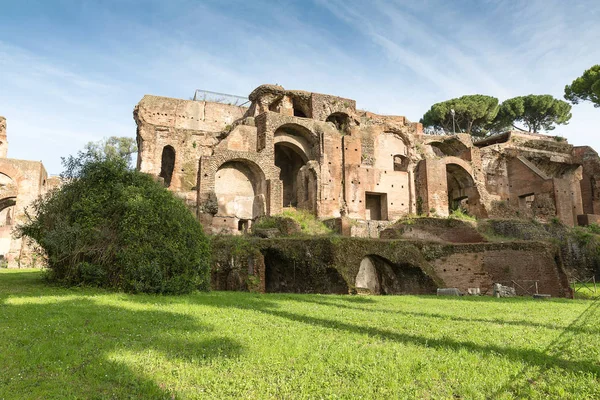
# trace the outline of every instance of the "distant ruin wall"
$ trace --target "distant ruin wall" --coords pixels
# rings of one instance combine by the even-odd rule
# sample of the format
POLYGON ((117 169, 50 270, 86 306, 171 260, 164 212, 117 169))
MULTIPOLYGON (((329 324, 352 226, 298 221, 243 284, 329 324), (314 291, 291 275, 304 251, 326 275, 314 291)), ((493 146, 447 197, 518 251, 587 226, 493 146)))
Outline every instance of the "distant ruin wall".
MULTIPOLYGON (((472 287, 479 287, 482 293, 491 294, 492 283, 515 284, 529 288, 537 280, 538 292, 550 294, 555 297, 567 297, 571 292, 556 248, 550 244, 538 242, 481 243, 469 244, 448 244, 417 242, 401 240, 381 240, 337 237, 261 239, 238 237, 213 237, 212 284, 214 290, 248 290, 262 292, 327 293, 343 294, 360 292, 355 284, 364 258, 382 260, 394 270, 399 290, 393 294, 435 294, 435 287, 456 287, 463 292, 472 287), (402 280, 410 278, 414 286, 401 286, 402 280), (414 278, 414 269, 420 270, 420 277, 414 278)), ((380 279, 384 279, 385 271, 379 271, 380 279)), ((522 289, 519 294, 529 294, 522 289)))

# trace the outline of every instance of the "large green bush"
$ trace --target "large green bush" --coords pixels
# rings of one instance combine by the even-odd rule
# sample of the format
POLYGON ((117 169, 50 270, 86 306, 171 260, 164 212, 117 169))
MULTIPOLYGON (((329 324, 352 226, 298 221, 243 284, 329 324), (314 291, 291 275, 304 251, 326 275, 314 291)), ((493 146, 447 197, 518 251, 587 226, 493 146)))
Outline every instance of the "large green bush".
POLYGON ((65 184, 34 204, 27 222, 20 226, 20 233, 36 240, 48 257, 49 279, 69 285, 92 285, 133 292, 164 293, 185 293, 197 289, 209 289, 209 245, 200 225, 183 203, 150 176, 130 169, 127 160, 121 157, 100 157, 89 152, 65 160, 65 184))

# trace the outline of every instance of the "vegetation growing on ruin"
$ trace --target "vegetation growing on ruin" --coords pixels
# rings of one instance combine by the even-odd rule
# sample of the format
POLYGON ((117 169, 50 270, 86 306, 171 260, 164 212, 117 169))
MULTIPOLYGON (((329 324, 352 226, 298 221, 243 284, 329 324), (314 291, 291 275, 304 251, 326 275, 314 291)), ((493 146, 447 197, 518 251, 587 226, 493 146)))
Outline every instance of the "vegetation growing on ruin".
POLYGON ((63 186, 33 204, 33 211, 27 215, 28 219, 19 228, 20 233, 33 239, 40 245, 48 259, 48 279, 67 285, 90 285, 134 292, 167 293, 184 293, 199 289, 209 289, 209 247, 200 225, 182 202, 150 176, 128 168, 128 157, 100 155, 89 150, 64 160, 66 181, 63 186))
POLYGON ((564 225, 557 219, 550 223, 546 224, 533 220, 501 219, 489 219, 478 222, 478 229, 488 240, 493 242, 523 240, 532 241, 543 241, 552 243, 559 248, 563 264, 569 275, 581 278, 586 278, 600 274, 600 226, 593 224, 588 226, 570 227, 564 225))
POLYGON ((0 273, 0 365, 4 366, 0 380, 0 398, 137 398, 154 399, 193 398, 547 398, 576 399, 599 397, 600 302, 558 299, 538 302, 529 298, 497 299, 489 297, 445 298, 430 296, 383 296, 377 297, 274 294, 269 296, 235 292, 196 293, 179 297, 117 294, 90 288, 69 289, 42 285, 40 272, 3 269, 0 273))
POLYGON ((283 210, 282 216, 290 218, 297 222, 300 225, 301 231, 304 234, 313 236, 316 235, 328 235, 333 233, 324 223, 314 216, 314 214, 307 210, 291 208, 287 208, 283 210))
POLYGON ((467 211, 460 207, 452 211, 448 218, 469 221, 476 221, 476 217, 469 215, 467 211))

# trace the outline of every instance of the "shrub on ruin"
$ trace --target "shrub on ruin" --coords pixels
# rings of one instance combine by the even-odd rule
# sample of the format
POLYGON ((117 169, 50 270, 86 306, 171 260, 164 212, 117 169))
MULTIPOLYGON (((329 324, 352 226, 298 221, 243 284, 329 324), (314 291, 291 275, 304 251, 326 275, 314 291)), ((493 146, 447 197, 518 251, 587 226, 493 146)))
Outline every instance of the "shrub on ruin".
POLYGON ((198 289, 209 289, 209 245, 200 225, 183 203, 150 176, 129 168, 126 157, 107 157, 88 151, 62 161, 66 167, 64 185, 34 203, 26 222, 19 227, 20 233, 36 240, 47 256, 50 280, 69 285, 91 285, 132 292, 161 293, 185 293, 198 289))

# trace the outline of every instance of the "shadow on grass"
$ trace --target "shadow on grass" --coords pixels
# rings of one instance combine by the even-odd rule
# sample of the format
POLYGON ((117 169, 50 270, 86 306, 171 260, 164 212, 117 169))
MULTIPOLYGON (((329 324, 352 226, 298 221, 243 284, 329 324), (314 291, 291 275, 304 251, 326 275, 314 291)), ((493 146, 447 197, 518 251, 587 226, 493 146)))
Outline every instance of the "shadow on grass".
MULTIPOLYGON (((600 300, 596 300, 588 306, 586 310, 577 317, 571 323, 555 340, 550 343, 543 352, 549 356, 568 355, 573 353, 574 349, 576 354, 585 354, 585 346, 590 346, 590 343, 577 334, 582 326, 587 325, 596 325, 600 315, 600 300)), ((540 365, 541 368, 533 374, 530 373, 532 369, 530 365, 526 366, 516 374, 506 381, 508 382, 490 397, 492 398, 498 398, 502 395, 508 394, 512 397, 529 397, 529 389, 535 384, 543 379, 547 371, 554 366, 551 364, 540 365)), ((596 370, 591 372, 598 378, 598 371, 599 366, 596 359, 588 364, 594 365, 596 370)))
MULTIPOLYGON (((565 359, 558 354, 550 354, 540 350, 515 348, 492 345, 483 345, 471 342, 448 339, 440 339, 405 333, 368 326, 356 325, 332 319, 320 318, 278 310, 279 306, 275 301, 276 296, 252 295, 244 296, 243 302, 238 298, 220 294, 216 296, 198 295, 192 296, 190 300, 198 304, 220 307, 233 307, 244 310, 250 310, 292 321, 314 326, 318 326, 344 332, 371 336, 400 343, 439 349, 465 350, 486 356, 490 354, 499 355, 518 362, 524 362, 530 365, 545 368, 555 367, 577 373, 591 373, 596 377, 600 377, 600 365, 594 362, 565 359)), ((588 313, 586 318, 600 318, 597 307, 588 313)), ((576 334, 577 324, 572 324, 564 330, 576 334)), ((421 315, 415 315, 425 317, 429 315, 425 313, 421 315)))
MULTIPOLYGON (((480 323, 498 325, 505 325, 529 327, 541 328, 555 330, 563 330, 566 326, 560 326, 535 322, 526 320, 508 320, 501 317, 493 319, 462 317, 449 314, 420 312, 399 310, 381 309, 374 309, 355 306, 345 304, 341 304, 336 301, 332 301, 323 296, 322 300, 320 295, 316 298, 311 295, 305 295, 301 297, 299 296, 290 297, 289 300, 314 304, 331 307, 331 306, 350 310, 354 310, 362 312, 380 312, 417 317, 430 318, 444 320, 450 320, 459 322, 480 323)), ((600 326, 594 327, 587 327, 571 326, 572 331, 590 334, 600 334, 600 326)), ((532 299, 526 299, 527 303, 533 301, 532 299)), ((500 300, 494 299, 496 302, 500 300)))
POLYGON ((72 299, 55 301, 46 298, 11 297, 0 303, 0 363, 3 367, 3 372, 0 376, 0 398, 14 398, 27 395, 36 398, 143 398, 172 399, 178 397, 170 388, 174 382, 161 382, 148 378, 131 366, 155 362, 160 368, 160 357, 178 364, 181 360, 198 365, 211 362, 214 358, 239 356, 243 351, 243 347, 233 339, 215 334, 212 327, 201 324, 190 316, 165 311, 134 309, 99 303, 92 298, 72 299), (198 336, 190 336, 189 332, 199 332, 198 336))
MULTIPOLYGON (((102 305, 88 299, 63 301, 55 304, 31 304, 13 305, 0 302, 0 315, 7 323, 0 324, 0 335, 3 339, 0 355, 0 363, 9 371, 20 371, 20 365, 27 365, 31 373, 39 375, 38 379, 55 383, 54 397, 89 397, 90 393, 119 390, 123 393, 135 393, 142 397, 160 398, 174 395, 158 382, 139 376, 127 365, 111 361, 108 356, 112 352, 129 351, 142 353, 152 349, 173 360, 183 359, 189 362, 197 362, 223 356, 235 356, 242 353, 243 347, 234 340, 216 335, 208 340, 196 341, 177 338, 177 333, 196 331, 211 332, 212 328, 200 324, 186 315, 161 311, 144 311, 135 309, 144 304, 196 304, 220 308, 231 308, 259 313, 307 325, 323 327, 344 333, 366 335, 400 343, 442 350, 464 350, 486 356, 492 354, 545 370, 555 367, 570 372, 591 374, 596 378, 600 377, 600 367, 594 360, 568 359, 571 353, 562 351, 567 345, 558 341, 548 349, 540 350, 496 346, 445 338, 433 338, 365 325, 353 324, 329 318, 322 318, 279 310, 281 300, 305 301, 327 306, 342 307, 368 312, 377 310, 351 305, 352 301, 339 301, 340 297, 329 299, 320 296, 266 295, 239 293, 214 292, 207 294, 202 293, 180 297, 140 296, 126 296, 123 306, 102 305), (71 374, 61 374, 52 363, 54 357, 62 357, 71 374), (76 392, 65 395, 58 389, 67 386, 76 392), (92 378, 98 371, 107 371, 106 377, 92 378), (31 354, 37 354, 35 363, 30 360, 31 354), (100 363, 109 365, 98 369, 100 363), (44 326, 39 326, 38 321, 44 321, 44 326)), ((597 333, 589 330, 596 325, 589 322, 600 319, 600 302, 596 302, 572 324, 563 330, 561 338, 574 337, 580 332, 597 333)), ((431 317, 452 321, 455 317, 438 314, 418 313, 397 311, 415 317, 431 317)), ((0 388, 12 389, 16 383, 0 380, 0 388)), ((516 326, 521 324, 535 326, 527 321, 512 321, 516 326)), ((471 318, 458 318, 459 322, 473 322, 471 318)), ((368 303, 377 301, 366 298, 368 303)))

